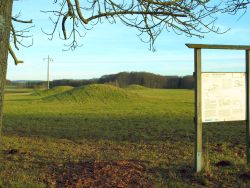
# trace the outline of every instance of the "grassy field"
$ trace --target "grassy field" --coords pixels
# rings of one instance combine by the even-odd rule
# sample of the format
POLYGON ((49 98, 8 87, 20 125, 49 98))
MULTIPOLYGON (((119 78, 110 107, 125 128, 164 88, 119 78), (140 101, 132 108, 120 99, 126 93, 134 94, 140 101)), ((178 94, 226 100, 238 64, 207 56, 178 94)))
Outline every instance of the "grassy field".
POLYGON ((0 162, 0 187, 21 187, 115 187, 250 187, 250 169, 245 163, 245 125, 241 123, 216 123, 204 125, 204 144, 206 170, 198 174, 193 172, 194 127, 193 123, 194 103, 193 90, 176 90, 150 89, 137 86, 122 89, 106 85, 93 85, 85 87, 73 89, 69 87, 56 88, 50 91, 35 91, 24 89, 9 88, 6 92, 5 101, 3 135, 1 139, 0 162))

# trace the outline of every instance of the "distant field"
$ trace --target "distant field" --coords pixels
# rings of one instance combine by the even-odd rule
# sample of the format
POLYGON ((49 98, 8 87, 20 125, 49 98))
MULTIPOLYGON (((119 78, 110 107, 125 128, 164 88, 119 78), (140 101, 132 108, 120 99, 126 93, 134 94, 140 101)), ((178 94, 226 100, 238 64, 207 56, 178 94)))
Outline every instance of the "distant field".
POLYGON ((245 125, 238 123, 218 123, 204 125, 204 136, 206 160, 206 170, 199 174, 193 173, 194 127, 193 123, 194 103, 194 90, 177 90, 151 89, 133 85, 124 89, 106 85, 93 85, 80 88, 63 87, 48 91, 37 91, 13 88, 6 89, 4 117, 3 137, 1 141, 2 148, 0 156, 0 187, 92 187, 210 187, 250 187, 250 168, 245 165, 245 125))
POLYGON ((5 88, 5 92, 6 94, 9 93, 17 94, 22 93, 28 94, 34 91, 32 90, 34 89, 24 88, 17 88, 13 86, 8 86, 5 88))

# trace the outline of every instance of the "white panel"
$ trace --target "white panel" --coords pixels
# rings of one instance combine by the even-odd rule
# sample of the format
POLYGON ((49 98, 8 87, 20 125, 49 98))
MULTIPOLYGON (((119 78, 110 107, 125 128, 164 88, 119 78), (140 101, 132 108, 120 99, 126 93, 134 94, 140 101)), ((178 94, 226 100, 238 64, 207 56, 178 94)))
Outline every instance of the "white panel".
POLYGON ((201 95, 202 97, 202 122, 210 122, 227 121, 231 121, 246 120, 246 78, 245 73, 202 73, 201 76, 202 81, 201 85, 202 91, 201 95))

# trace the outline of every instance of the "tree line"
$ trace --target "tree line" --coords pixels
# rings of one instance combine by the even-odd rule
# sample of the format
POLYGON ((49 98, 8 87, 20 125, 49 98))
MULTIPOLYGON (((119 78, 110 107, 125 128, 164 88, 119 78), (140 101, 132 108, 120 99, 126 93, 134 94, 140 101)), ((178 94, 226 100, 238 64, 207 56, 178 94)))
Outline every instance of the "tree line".
MULTIPOLYGON (((99 78, 93 79, 84 79, 78 80, 68 79, 54 80, 50 82, 50 87, 63 86, 67 85, 69 86, 78 87, 91 84, 109 84, 117 86, 123 88, 133 84, 139 85, 150 88, 154 88, 175 89, 194 89, 194 80, 193 76, 164 76, 156 74, 145 72, 119 72, 121 73, 105 75, 99 78)), ((16 82, 12 81, 10 84, 15 85, 19 87, 36 88, 41 88, 46 87, 47 82, 43 81, 30 81, 16 82)))

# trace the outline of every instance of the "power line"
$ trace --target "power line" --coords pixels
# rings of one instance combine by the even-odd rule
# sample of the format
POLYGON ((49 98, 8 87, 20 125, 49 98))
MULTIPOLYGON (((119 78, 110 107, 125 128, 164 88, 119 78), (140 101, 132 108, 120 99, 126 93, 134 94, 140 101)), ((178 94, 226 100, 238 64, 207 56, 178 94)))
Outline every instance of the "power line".
POLYGON ((49 57, 49 54, 48 57, 43 59, 45 61, 47 61, 47 89, 51 88, 50 87, 49 83, 50 79, 50 73, 49 75, 50 69, 50 63, 53 62, 53 59, 49 57))

